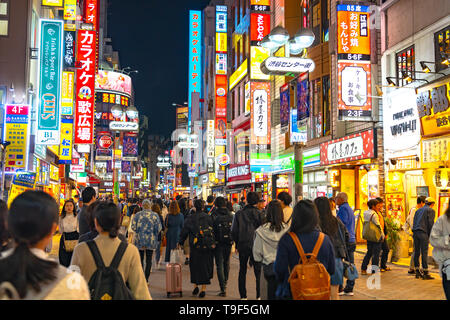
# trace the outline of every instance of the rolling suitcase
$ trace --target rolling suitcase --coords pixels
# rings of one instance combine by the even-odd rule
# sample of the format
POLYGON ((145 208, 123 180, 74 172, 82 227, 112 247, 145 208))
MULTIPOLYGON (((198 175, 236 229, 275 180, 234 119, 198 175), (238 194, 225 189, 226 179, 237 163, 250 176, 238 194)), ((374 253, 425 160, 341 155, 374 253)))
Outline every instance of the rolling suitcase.
POLYGON ((180 294, 180 297, 182 297, 182 278, 181 265, 177 263, 171 263, 167 265, 166 270, 166 287, 167 297, 169 298, 171 294, 176 293, 180 294))

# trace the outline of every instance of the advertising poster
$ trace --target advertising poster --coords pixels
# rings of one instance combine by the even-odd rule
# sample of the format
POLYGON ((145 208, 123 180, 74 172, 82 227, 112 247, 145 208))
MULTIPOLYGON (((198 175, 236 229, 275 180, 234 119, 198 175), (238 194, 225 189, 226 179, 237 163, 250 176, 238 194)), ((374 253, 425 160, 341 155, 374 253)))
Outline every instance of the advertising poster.
POLYGON ((131 96, 131 77, 127 75, 121 73, 110 71, 103 70, 99 70, 96 76, 95 83, 95 88, 100 90, 104 90, 120 92, 131 96))
POLYGON ((131 161, 122 161, 121 164, 121 169, 122 173, 131 173, 131 161))
POLYGON ((59 149, 59 164, 71 164, 72 162, 73 137, 73 119, 61 119, 61 141, 59 149))
POLYGON ((77 52, 78 60, 81 64, 81 67, 77 71, 76 98, 75 126, 74 124, 75 135, 74 144, 93 144, 94 120, 95 98, 96 53, 96 32, 87 30, 78 30, 78 47, 77 52))
POLYGON ((261 70, 261 63, 265 61, 270 55, 270 51, 269 49, 257 46, 251 46, 250 72, 250 78, 253 80, 270 80, 270 75, 264 74, 261 70))
POLYGON ((137 161, 138 157, 138 139, 136 135, 129 134, 125 134, 123 138, 123 154, 122 158, 123 160, 132 161, 137 161))
POLYGON ((64 20, 76 20, 76 10, 77 0, 65 0, 64 3, 64 20))
POLYGON ((372 90, 371 85, 371 68, 370 61, 363 62, 342 61, 338 61, 338 102, 339 120, 370 121, 372 118, 372 101, 371 94, 372 90))
POLYGON ((216 74, 219 75, 226 75, 227 73, 227 54, 221 53, 217 53, 216 56, 216 74))
POLYGON ((5 123, 3 136, 5 141, 12 142, 6 149, 5 164, 5 173, 11 173, 21 171, 27 171, 28 167, 28 156, 30 129, 30 106, 24 105, 6 105, 5 116, 4 123, 5 123))
POLYGON ((37 134, 36 139, 36 144, 55 145, 59 145, 60 141, 60 112, 62 68, 62 53, 63 31, 63 21, 41 19, 40 24, 39 81, 37 134))
POLYGON ((286 84, 280 87, 280 116, 281 130, 281 134, 283 134, 287 132, 289 128, 290 106, 290 99, 289 84, 286 84))
POLYGON ((310 97, 309 82, 309 78, 307 73, 299 76, 297 80, 297 121, 302 121, 309 118, 310 114, 310 97))
POLYGON ((74 72, 70 72, 64 71, 62 75, 62 90, 61 111, 61 115, 66 115, 70 116, 73 115, 74 92, 74 72))
POLYGON ((206 148, 207 172, 214 172, 215 158, 215 139, 214 135, 215 121, 213 120, 207 120, 207 133, 206 135, 207 139, 206 144, 207 144, 206 148))

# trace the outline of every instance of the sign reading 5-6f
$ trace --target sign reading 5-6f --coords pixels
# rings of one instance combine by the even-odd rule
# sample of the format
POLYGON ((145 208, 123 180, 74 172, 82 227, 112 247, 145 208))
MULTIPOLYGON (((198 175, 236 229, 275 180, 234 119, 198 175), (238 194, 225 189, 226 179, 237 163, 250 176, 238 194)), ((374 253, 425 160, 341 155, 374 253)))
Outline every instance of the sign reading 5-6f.
POLYGON ((60 114, 61 92, 62 70, 62 52, 63 30, 63 21, 55 20, 40 20, 40 37, 39 92, 38 115, 38 122, 36 144, 53 145, 59 145, 60 141, 60 114))

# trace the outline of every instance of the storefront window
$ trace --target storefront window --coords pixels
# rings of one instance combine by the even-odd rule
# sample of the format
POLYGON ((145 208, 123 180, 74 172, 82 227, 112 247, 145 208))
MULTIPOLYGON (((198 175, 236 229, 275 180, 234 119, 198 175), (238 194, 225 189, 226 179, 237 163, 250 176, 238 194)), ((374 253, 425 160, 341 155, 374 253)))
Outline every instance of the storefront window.
POLYGON ((415 52, 414 45, 413 45, 397 53, 396 54, 396 61, 397 81, 397 85, 402 86, 406 85, 412 81, 410 81, 403 79, 403 72, 404 72, 413 79, 415 78, 415 52))
POLYGON ((0 0, 0 36, 8 37, 9 33, 9 0, 0 0))
POLYGON ((434 38, 435 50, 436 72, 449 68, 450 64, 443 64, 442 62, 444 59, 445 55, 447 55, 447 59, 450 55, 450 25, 445 28, 435 33, 434 38))

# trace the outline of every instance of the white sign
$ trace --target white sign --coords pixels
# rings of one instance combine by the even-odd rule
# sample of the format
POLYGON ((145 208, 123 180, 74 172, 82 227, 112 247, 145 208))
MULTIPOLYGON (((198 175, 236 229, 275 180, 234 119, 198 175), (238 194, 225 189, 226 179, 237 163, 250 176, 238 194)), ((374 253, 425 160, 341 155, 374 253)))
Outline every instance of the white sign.
POLYGON ((254 135, 257 137, 266 137, 268 134, 268 96, 266 90, 259 89, 254 91, 254 98, 253 96, 254 102, 254 125, 253 123, 254 131, 254 135))
POLYGON ((348 106, 365 106, 367 103, 367 81, 368 77, 367 73, 362 66, 347 66, 342 70, 342 74, 341 83, 342 101, 348 106), (359 82, 355 83, 355 79, 359 79, 359 82))
POLYGON ((221 75, 226 75, 227 73, 227 54, 221 53, 216 53, 216 74, 221 75))
POLYGON ((393 91, 387 98, 387 102, 383 104, 383 114, 384 136, 385 136, 384 143, 385 150, 388 152, 404 151, 401 156, 416 155, 416 150, 419 144, 421 136, 420 122, 416 102, 416 96, 414 88, 401 88, 393 91))
POLYGON ((81 173, 85 172, 85 168, 84 165, 70 165, 70 172, 75 173, 81 173))
POLYGON ((194 149, 198 148, 199 144, 196 142, 179 142, 178 145, 179 148, 190 149, 194 149))
POLYGON ((170 167, 171 165, 170 163, 164 162, 158 162, 157 165, 157 167, 170 167))
POLYGON ((218 146, 226 146, 227 144, 226 139, 215 139, 215 145, 218 146))
POLYGON ((112 121, 114 122, 110 122, 109 129, 115 131, 138 131, 139 127, 139 124, 135 122, 128 122, 112 121))
POLYGON ((357 157, 362 155, 364 150, 363 141, 362 136, 358 136, 347 140, 341 141, 334 143, 328 145, 327 152, 329 162, 352 157, 357 157))
POLYGON ((313 60, 309 59, 288 57, 270 57, 263 61, 260 66, 262 73, 270 75, 284 75, 288 73, 299 74, 306 72, 312 72, 315 68, 315 64, 313 60))

